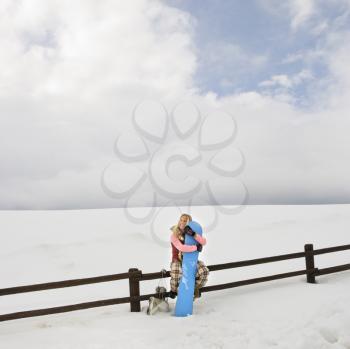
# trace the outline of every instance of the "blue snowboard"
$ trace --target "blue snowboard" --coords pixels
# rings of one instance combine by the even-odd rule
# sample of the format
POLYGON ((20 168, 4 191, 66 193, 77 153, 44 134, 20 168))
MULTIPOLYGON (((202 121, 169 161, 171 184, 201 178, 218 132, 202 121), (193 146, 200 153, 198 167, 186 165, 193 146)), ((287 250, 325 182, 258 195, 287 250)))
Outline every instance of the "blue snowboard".
MULTIPOLYGON (((183 253, 182 268, 182 276, 179 285, 178 290, 178 294, 175 309, 175 316, 180 317, 184 317, 192 314, 193 310, 193 300, 195 284, 195 278, 197 270, 198 251, 183 253)), ((187 224, 193 231, 202 236, 202 228, 196 221, 192 221, 187 224)), ((185 245, 196 245, 197 241, 193 237, 186 234, 185 237, 185 245)))

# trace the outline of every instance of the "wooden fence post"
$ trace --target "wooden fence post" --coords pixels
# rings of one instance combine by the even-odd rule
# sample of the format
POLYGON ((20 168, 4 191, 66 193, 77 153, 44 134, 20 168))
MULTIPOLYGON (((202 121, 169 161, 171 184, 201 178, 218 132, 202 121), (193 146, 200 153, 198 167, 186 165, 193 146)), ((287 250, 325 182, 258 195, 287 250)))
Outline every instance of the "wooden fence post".
POLYGON ((313 244, 305 244, 304 247, 305 255, 306 253, 305 258, 307 274, 307 282, 310 283, 316 283, 314 271, 315 271, 314 261, 313 248, 313 244))
POLYGON ((141 296, 140 295, 140 286, 139 288, 140 281, 139 281, 142 274, 142 271, 136 268, 130 268, 128 272, 132 274, 129 277, 129 283, 130 299, 131 297, 130 304, 130 308, 131 312, 139 312, 141 311, 141 307, 140 300, 136 300, 132 298, 141 296))

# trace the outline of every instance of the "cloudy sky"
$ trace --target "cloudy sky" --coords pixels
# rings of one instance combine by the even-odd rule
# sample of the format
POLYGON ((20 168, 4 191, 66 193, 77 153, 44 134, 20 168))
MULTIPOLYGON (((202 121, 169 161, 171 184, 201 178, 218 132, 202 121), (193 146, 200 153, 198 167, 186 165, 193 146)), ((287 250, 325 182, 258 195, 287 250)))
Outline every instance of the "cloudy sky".
POLYGON ((350 68, 348 62, 350 55, 350 0, 254 0, 250 1, 208 0, 136 0, 132 2, 85 0, 71 2, 67 0, 1 0, 0 9, 0 209, 58 209, 120 207, 126 205, 163 205, 171 199, 180 204, 191 195, 194 204, 240 204, 243 196, 252 204, 303 204, 350 203, 350 139, 350 68), (196 153, 197 139, 203 143, 196 153), (194 128, 184 136, 186 127, 194 128), (212 193, 205 200, 205 191, 212 193), (214 162, 212 156, 220 152, 214 162), (179 140, 188 145, 179 146, 179 140), (134 166, 135 173, 127 166, 134 166))

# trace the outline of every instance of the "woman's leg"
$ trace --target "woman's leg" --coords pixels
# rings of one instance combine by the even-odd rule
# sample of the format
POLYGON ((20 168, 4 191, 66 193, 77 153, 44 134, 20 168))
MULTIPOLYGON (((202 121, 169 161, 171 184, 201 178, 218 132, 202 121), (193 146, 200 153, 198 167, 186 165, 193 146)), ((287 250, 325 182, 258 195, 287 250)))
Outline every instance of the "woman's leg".
POLYGON ((207 282, 209 274, 209 270, 202 261, 198 260, 197 264, 197 268, 196 279, 195 284, 196 288, 200 288, 204 286, 207 282))
POLYGON ((176 292, 182 275, 182 270, 181 263, 178 261, 172 261, 170 265, 170 277, 171 275, 170 284, 171 291, 176 292))

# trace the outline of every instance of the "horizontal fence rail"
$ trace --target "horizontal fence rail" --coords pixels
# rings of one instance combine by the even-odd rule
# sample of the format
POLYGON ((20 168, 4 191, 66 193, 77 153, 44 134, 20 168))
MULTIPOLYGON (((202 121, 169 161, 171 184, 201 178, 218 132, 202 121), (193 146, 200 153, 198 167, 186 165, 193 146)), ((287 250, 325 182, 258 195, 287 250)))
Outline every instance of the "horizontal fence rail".
POLYGON ((86 278, 78 279, 67 280, 63 281, 55 282, 44 283, 26 286, 22 286, 0 289, 0 296, 14 294, 29 292, 54 289, 69 287, 98 283, 103 282, 108 282, 118 280, 127 279, 130 277, 130 273, 120 273, 122 274, 117 274, 86 278))
POLYGON ((294 253, 275 256, 271 257, 267 257, 249 260, 234 262, 229 263, 219 264, 208 266, 209 270, 212 271, 228 269, 246 266, 255 265, 266 263, 274 262, 278 261, 305 257, 305 252, 297 252, 299 253, 294 253))
POLYGON ((337 252, 347 250, 349 250, 350 248, 350 244, 348 245, 344 245, 332 247, 325 248, 314 250, 314 253, 312 254, 317 255, 326 253, 337 252))
MULTIPOLYGON (((136 268, 130 268, 129 272, 109 275, 44 283, 0 289, 0 296, 12 295, 20 293, 31 292, 69 287, 128 279, 129 281, 129 297, 125 297, 100 300, 56 307, 18 312, 0 315, 0 321, 4 321, 38 316, 61 313, 110 305, 129 303, 131 312, 140 312, 140 302, 148 300, 151 296, 157 296, 157 293, 140 295, 140 289, 139 285, 141 281, 153 280, 163 278, 170 277, 170 271, 162 270, 161 272, 145 273, 136 268)), ((207 266, 210 271, 222 270, 292 259, 301 258, 305 258, 305 269, 284 273, 249 279, 222 284, 203 287, 200 289, 200 293, 220 290, 259 283, 302 275, 306 275, 308 283, 315 283, 315 277, 332 273, 343 271, 350 270, 350 264, 346 264, 319 269, 314 267, 314 256, 322 254, 350 250, 350 245, 337 246, 313 250, 313 244, 305 244, 303 252, 292 253, 274 256, 207 266)), ((166 292, 165 296, 169 296, 169 292, 166 292)))
MULTIPOLYGON (((254 284, 262 282, 270 281, 280 279, 302 275, 306 274, 309 271, 305 270, 301 270, 297 271, 291 272, 286 273, 278 274, 250 279, 233 282, 229 283, 210 286, 204 287, 201 290, 201 292, 207 292, 237 287, 247 285, 254 284)), ((313 272, 316 272, 316 268, 315 268, 313 272)))
POLYGON ((350 269, 350 264, 346 264, 342 265, 331 267, 320 269, 319 268, 316 274, 317 276, 320 275, 324 275, 332 273, 337 272, 348 270, 350 269))
POLYGON ((18 312, 4 315, 0 315, 0 321, 12 320, 15 319, 31 317, 61 313, 97 307, 126 303, 130 303, 130 297, 125 297, 123 298, 119 298, 88 302, 71 305, 55 307, 43 309, 34 310, 18 312))

